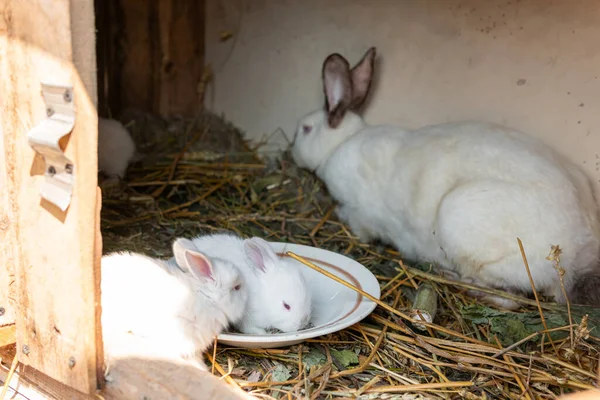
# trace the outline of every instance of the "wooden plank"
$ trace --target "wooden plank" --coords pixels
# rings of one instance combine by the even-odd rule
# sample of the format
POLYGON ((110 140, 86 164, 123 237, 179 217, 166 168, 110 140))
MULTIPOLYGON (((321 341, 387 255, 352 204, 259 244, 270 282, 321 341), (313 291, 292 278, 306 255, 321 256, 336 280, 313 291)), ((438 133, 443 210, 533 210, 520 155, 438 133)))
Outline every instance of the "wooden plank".
MULTIPOLYGON (((42 393, 35 388, 23 383, 19 381, 19 378, 17 374, 13 374, 10 380, 7 393, 7 398, 13 400, 11 399, 20 400, 48 400, 48 396, 42 393)), ((7 370, 3 368, 0 368, 0 384, 4 385, 6 381, 8 374, 7 370)))
POLYGON ((111 25, 100 28, 107 32, 112 32, 109 50, 107 66, 114 66, 107 73, 109 103, 113 109, 116 104, 124 111, 131 108, 149 111, 165 116, 177 114, 187 116, 195 115, 200 105, 197 89, 204 69, 204 0, 113 0, 108 2, 109 14, 106 24, 111 25))
POLYGON ((14 325, 7 325, 9 326, 0 327, 0 348, 2 348, 6 346, 14 344, 16 341, 16 326, 14 325))
POLYGON ((153 80, 153 75, 155 68, 152 64, 153 59, 152 52, 156 50, 158 37, 156 33, 156 21, 152 21, 151 17, 156 14, 156 5, 154 0, 145 1, 141 0, 108 0, 110 17, 107 22, 110 26, 104 27, 104 31, 111 33, 112 46, 116 50, 106 55, 111 59, 107 64, 118 66, 108 72, 108 100, 109 104, 119 109, 110 110, 116 113, 131 107, 152 111, 156 109, 153 104, 155 96, 153 91, 155 87, 153 80))
MULTIPOLYGON (((52 379, 30 367, 22 364, 19 364, 9 383, 13 393, 17 393, 25 398, 32 400, 87 400, 98 399, 92 395, 86 395, 71 388, 52 379)), ((2 365, 0 368, 0 381, 5 382, 10 367, 2 365)), ((14 397, 6 397, 11 399, 14 397)))
POLYGON ((94 1, 95 24, 97 29, 96 44, 97 74, 98 102, 97 110, 100 117, 109 117, 109 107, 107 95, 108 91, 107 82, 108 65, 107 64, 107 55, 109 51, 108 45, 109 33, 104 30, 110 26, 108 20, 110 1, 94 1))
POLYGON ((11 365, 12 361, 13 360, 16 353, 16 343, 11 345, 0 347, 0 363, 4 363, 8 365, 11 365))
POLYGON ((14 307, 15 292, 14 277, 14 266, 16 262, 16 257, 14 245, 16 242, 16 230, 10 225, 14 218, 10 204, 10 199, 11 193, 8 189, 7 180, 7 165, 12 165, 14 158, 14 153, 9 153, 4 150, 4 136, 2 126, 2 115, 0 112, 0 256, 2 261, 0 264, 0 327, 10 324, 14 324, 15 320, 14 307))
MULTIPOLYGON (((55 0, 51 2, 40 0, 0 0, 2 15, 0 21, 0 80, 6 83, 0 87, 0 110, 6 168, 6 189, 9 193, 9 245, 14 248, 13 261, 15 278, 17 346, 20 361, 60 382, 85 393, 93 393, 96 388, 96 285, 94 278, 94 240, 96 217, 97 157, 97 127, 93 0, 55 0), (74 99, 77 115, 75 127, 65 146, 65 152, 74 163, 75 185, 71 204, 65 213, 40 198, 39 191, 43 178, 44 164, 27 143, 26 133, 45 117, 45 107, 40 91, 40 80, 69 80, 74 87, 74 99)), ((9 262, 3 252, 0 256, 2 269, 9 262)))
MULTIPOLYGON (((139 399, 150 399, 211 400, 215 399, 224 400, 248 400, 252 398, 242 390, 230 386, 208 372, 175 363, 152 360, 127 358, 116 361, 110 368, 112 380, 108 382, 104 390, 96 393, 101 396, 85 395, 50 379, 29 367, 20 366, 11 379, 10 386, 16 392, 31 400, 38 399, 63 400, 82 400, 102 398, 106 400, 139 399)), ((8 370, 8 366, 0 366, 0 382, 5 381, 8 370)))
POLYGON ((104 386, 104 349, 102 333, 101 316, 101 268, 102 248, 103 244, 101 232, 101 219, 102 193, 100 187, 96 187, 96 204, 94 254, 94 278, 95 286, 94 290, 95 302, 95 323, 96 373, 97 387, 101 390, 104 386))
POLYGON ((172 0, 170 1, 160 1, 158 9, 159 30, 161 50, 161 62, 159 68, 160 77, 159 82, 159 96, 158 113, 162 115, 182 114, 192 116, 199 110, 201 101, 198 97, 198 87, 204 68, 204 1, 192 0, 172 0))
POLYGON ((208 372, 201 371, 196 368, 180 364, 163 361, 131 358, 116 360, 109 370, 111 379, 101 394, 105 400, 136 399, 176 399, 211 400, 215 399, 224 400, 248 400, 252 399, 243 390, 231 387, 208 372))
MULTIPOLYGON (((12 210, 10 198, 15 195, 8 184, 8 178, 7 171, 15 161, 15 154, 11 151, 6 151, 12 148, 5 149, 5 137, 2 120, 3 120, 3 113, 0 113, 0 261, 0 326, 3 326, 15 323, 14 305, 15 295, 15 282, 14 267, 17 261, 17 257, 15 243, 17 243, 16 234, 16 227, 14 223, 15 217, 12 210)), ((0 18, 0 35, 3 35, 4 28, 2 18, 0 18)), ((6 86, 8 81, 4 80, 6 86)))

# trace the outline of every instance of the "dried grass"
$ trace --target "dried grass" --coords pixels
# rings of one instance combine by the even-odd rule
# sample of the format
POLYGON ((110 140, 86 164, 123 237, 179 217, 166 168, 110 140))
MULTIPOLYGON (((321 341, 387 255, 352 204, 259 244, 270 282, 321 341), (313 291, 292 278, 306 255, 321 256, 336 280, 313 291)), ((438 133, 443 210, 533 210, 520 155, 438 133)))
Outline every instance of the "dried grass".
MULTIPOLYGON (((277 161, 262 162, 243 140, 235 128, 218 117, 205 113, 192 121, 176 120, 165 121, 143 114, 132 114, 130 127, 147 158, 130 168, 127 181, 117 186, 105 186, 102 219, 104 251, 130 250, 158 257, 170 257, 170 244, 175 237, 195 235, 222 230, 231 230, 245 236, 260 236, 268 240, 311 245, 344 254, 357 260, 377 275, 382 287, 382 301, 396 312, 379 307, 366 319, 343 331, 287 348, 270 350, 229 348, 219 345, 207 353, 215 374, 261 398, 296 399, 330 399, 339 398, 380 399, 460 398, 553 399, 559 394, 598 387, 600 311, 570 304, 570 309, 546 302, 542 298, 524 299, 493 290, 486 291, 521 302, 519 313, 506 313, 483 306, 463 293, 472 285, 452 281, 434 273, 429 265, 406 265, 395 250, 380 245, 362 243, 332 214, 334 203, 318 180, 309 174, 296 168, 285 155, 277 161), (434 324, 426 324, 426 330, 419 330, 408 317, 416 288, 423 282, 430 283, 440 299, 434 324)), ((558 253, 555 248, 553 259, 560 272, 558 253)))

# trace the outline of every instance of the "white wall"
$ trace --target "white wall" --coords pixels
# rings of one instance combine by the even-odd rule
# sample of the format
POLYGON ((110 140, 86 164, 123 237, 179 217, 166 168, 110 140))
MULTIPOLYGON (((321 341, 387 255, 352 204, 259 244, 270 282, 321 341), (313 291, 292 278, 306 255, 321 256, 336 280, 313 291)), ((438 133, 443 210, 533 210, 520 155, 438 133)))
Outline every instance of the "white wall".
MULTIPOLYGON (((595 0, 223 0, 207 0, 207 58, 216 71, 215 91, 207 99, 210 108, 223 113, 255 139, 281 128, 291 137, 298 117, 323 104, 320 80, 321 63, 330 52, 340 52, 354 64, 371 44, 377 47, 381 59, 377 74, 378 84, 371 93, 371 103, 365 115, 370 123, 393 123, 408 127, 461 119, 479 119, 504 123, 541 138, 585 168, 600 192, 600 3, 595 0), (224 42, 219 41, 221 31, 233 31, 234 38, 224 42)), ((281 135, 273 138, 281 143, 281 135)))

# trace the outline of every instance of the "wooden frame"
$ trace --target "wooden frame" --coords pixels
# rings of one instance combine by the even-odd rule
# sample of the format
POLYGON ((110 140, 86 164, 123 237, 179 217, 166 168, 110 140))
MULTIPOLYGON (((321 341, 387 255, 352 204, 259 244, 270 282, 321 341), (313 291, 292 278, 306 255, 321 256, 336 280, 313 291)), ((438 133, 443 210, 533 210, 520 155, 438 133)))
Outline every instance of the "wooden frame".
POLYGON ((99 250, 97 240, 99 221, 99 199, 97 189, 97 137, 95 37, 93 1, 55 0, 51 2, 36 0, 21 1, 0 0, 2 15, 0 19, 0 80, 4 83, 0 88, 0 183, 2 187, 0 198, 1 243, 0 304, 5 310, 1 324, 16 323, 16 348, 19 361, 57 381, 84 394, 94 394, 103 376, 97 372, 102 358, 102 345, 99 324, 99 250), (72 85, 76 116, 74 128, 63 144, 64 153, 74 164, 74 186, 70 207, 64 212, 39 196, 46 169, 44 159, 29 146, 27 132, 48 116, 41 92, 41 84, 44 80, 72 85))

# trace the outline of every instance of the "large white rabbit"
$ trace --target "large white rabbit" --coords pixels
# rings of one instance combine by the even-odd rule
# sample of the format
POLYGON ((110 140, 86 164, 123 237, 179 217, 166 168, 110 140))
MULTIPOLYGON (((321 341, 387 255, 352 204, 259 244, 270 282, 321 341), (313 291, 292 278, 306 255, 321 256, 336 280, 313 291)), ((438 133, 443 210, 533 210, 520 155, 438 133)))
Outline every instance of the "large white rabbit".
MULTIPOLYGON (((347 60, 339 54, 330 54, 323 63, 322 76, 326 101, 325 108, 311 113, 299 121, 292 153, 295 162, 301 167, 314 171, 339 203, 337 213, 363 241, 379 239, 396 247, 408 259, 432 262, 463 281, 516 293, 523 292, 531 293, 531 285, 518 247, 517 236, 523 241, 536 289, 564 304, 558 276, 551 261, 546 259, 553 244, 562 247, 561 264, 565 270, 564 283, 570 302, 600 305, 600 231, 597 206, 589 181, 581 170, 540 141, 512 129, 495 124, 472 122, 449 123, 425 127, 411 131, 392 126, 370 126, 356 113, 369 92, 374 68, 375 48, 370 48, 357 65, 351 69, 347 60)), ((518 308, 517 302, 479 293, 485 301, 507 309, 518 308)))

